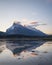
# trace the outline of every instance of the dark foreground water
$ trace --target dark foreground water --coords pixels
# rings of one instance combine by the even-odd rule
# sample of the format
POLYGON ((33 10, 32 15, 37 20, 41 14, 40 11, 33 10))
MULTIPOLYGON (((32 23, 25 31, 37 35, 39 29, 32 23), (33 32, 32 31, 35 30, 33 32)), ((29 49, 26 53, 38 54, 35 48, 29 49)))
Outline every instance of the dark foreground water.
POLYGON ((52 41, 24 41, 10 40, 11 41, 5 40, 0 40, 0 65, 52 65, 52 41))

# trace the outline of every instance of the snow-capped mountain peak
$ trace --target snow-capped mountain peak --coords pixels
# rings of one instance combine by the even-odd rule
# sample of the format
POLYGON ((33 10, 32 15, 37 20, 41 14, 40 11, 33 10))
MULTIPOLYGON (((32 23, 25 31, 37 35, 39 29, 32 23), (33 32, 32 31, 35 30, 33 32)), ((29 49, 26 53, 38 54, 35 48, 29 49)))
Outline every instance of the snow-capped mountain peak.
POLYGON ((19 35, 17 34, 21 35, 34 36, 44 36, 45 34, 44 33, 40 31, 35 28, 34 29, 29 27, 23 26, 19 23, 14 23, 11 27, 6 30, 6 33, 10 35, 12 34, 15 35, 13 34, 17 35, 15 34, 19 35))

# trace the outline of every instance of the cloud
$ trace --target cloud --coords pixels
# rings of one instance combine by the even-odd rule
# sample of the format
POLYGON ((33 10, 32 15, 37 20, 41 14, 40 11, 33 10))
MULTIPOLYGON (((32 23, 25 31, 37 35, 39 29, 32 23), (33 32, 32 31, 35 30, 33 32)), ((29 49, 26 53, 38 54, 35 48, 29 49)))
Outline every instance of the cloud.
POLYGON ((22 21, 29 21, 25 18, 22 18, 22 21))
POLYGON ((37 22, 32 22, 31 21, 30 26, 35 27, 42 25, 43 27, 43 25, 47 25, 48 24, 37 22))
POLYGON ((39 22, 31 22, 31 24, 37 24, 39 22))

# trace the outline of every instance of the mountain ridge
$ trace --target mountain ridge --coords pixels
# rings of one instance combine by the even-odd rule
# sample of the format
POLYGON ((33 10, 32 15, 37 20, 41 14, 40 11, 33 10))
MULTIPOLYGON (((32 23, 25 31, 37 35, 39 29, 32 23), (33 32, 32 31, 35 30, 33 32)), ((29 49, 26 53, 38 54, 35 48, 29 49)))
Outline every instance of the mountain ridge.
POLYGON ((12 35, 18 34, 30 36, 44 36, 47 35, 42 32, 36 29, 34 30, 27 28, 29 27, 22 26, 22 25, 18 23, 14 23, 13 25, 6 30, 6 33, 9 35, 14 34, 12 35))

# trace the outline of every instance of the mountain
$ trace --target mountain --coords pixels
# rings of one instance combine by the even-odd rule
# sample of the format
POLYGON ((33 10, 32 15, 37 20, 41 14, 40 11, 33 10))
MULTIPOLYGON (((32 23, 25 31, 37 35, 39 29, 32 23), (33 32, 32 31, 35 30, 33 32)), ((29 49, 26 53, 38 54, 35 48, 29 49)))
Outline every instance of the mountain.
POLYGON ((17 23, 13 23, 13 25, 9 28, 6 30, 6 34, 11 35, 18 35, 31 36, 44 36, 46 35, 42 32, 36 29, 32 30, 34 29, 29 29, 28 27, 24 26, 20 25, 22 24, 17 23))
POLYGON ((0 31, 0 37, 5 35, 5 32, 0 31))

